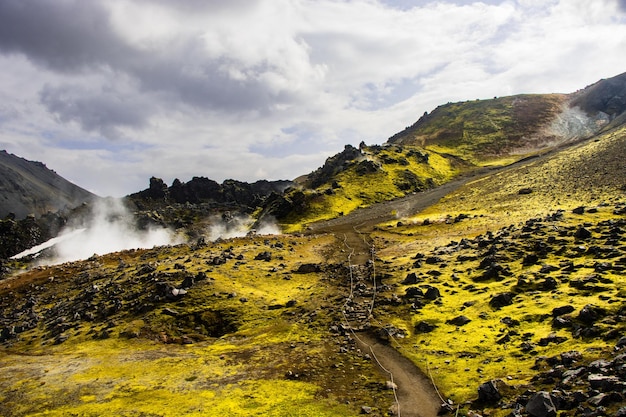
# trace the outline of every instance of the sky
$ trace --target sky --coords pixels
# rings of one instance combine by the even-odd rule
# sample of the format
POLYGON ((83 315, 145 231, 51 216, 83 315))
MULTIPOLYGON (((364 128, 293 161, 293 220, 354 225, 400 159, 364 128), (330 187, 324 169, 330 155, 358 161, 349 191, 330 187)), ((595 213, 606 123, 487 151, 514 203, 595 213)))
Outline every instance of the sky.
POLYGON ((26 159, 42 162, 66 179, 101 196, 119 197, 148 188, 150 176, 160 177, 169 185, 176 177, 185 183, 195 176, 246 181, 292 179, 315 170, 347 144, 380 144, 440 104, 524 93, 571 93, 599 80, 626 72, 626 0, 441 0, 437 1, 381 0, 0 0, 0 148, 26 159))

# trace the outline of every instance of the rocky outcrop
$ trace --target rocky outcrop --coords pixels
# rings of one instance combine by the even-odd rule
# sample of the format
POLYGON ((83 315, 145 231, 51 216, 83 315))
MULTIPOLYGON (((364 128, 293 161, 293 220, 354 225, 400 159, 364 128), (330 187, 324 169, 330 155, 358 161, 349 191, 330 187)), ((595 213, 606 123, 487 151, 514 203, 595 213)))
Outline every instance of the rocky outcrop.
MULTIPOLYGON (((323 184, 330 182, 336 175, 346 169, 349 164, 353 161, 362 159, 363 155, 360 150, 350 145, 345 145, 344 150, 341 152, 331 157, 327 158, 323 166, 308 175, 306 183, 310 188, 316 188, 323 184)), ((364 167, 362 168, 366 170, 372 167, 364 167)))
POLYGON ((185 183, 175 179, 169 188, 161 178, 151 177, 148 189, 132 194, 127 197, 139 207, 153 207, 159 204, 195 204, 210 203, 240 209, 244 211, 249 211, 262 205, 270 195, 280 194, 291 185, 291 181, 273 181, 261 180, 253 183, 249 183, 233 180, 225 180, 221 185, 214 181, 205 177, 193 177, 190 181, 185 183))
POLYGON ((589 114, 594 115, 598 113, 603 113, 614 119, 618 116, 626 111, 626 72, 617 76, 607 79, 601 80, 571 95, 571 106, 579 107, 589 114))

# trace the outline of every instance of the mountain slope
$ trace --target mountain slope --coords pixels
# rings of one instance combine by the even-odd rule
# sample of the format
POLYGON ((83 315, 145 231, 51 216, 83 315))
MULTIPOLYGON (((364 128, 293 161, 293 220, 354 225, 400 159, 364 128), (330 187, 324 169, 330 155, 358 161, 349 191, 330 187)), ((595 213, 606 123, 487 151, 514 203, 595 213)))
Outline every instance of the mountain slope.
POLYGON ((401 145, 416 145, 452 154, 474 163, 485 163, 503 157, 528 154, 540 150, 594 135, 613 121, 623 123, 621 116, 626 109, 626 73, 598 82, 573 94, 548 94, 520 95, 483 100, 449 103, 438 107, 429 114, 425 113, 417 122, 391 137, 389 143, 401 145))
POLYGON ((85 202, 90 201, 97 197, 90 192, 75 185, 63 178, 40 162, 35 162, 10 154, 3 150, 0 154, 0 217, 4 218, 10 213, 14 213, 18 220, 32 214, 38 217, 50 211, 55 212, 61 210, 74 208, 85 202))

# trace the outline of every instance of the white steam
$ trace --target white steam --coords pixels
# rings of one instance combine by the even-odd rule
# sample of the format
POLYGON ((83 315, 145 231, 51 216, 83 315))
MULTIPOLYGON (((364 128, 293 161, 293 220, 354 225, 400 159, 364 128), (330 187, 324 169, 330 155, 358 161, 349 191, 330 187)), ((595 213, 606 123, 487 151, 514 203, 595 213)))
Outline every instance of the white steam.
POLYGON ((263 221, 259 224, 255 225, 255 220, 249 216, 240 215, 234 216, 227 213, 221 216, 215 216, 212 220, 207 234, 210 241, 214 241, 218 239, 228 239, 238 237, 242 237, 250 234, 265 235, 276 235, 282 233, 279 227, 274 221, 268 220, 263 221))
POLYGON ((85 259, 95 255, 101 255, 128 249, 149 248, 157 246, 180 243, 180 241, 172 231, 161 227, 155 227, 142 230, 137 228, 134 217, 119 199, 106 199, 95 203, 91 217, 83 225, 72 227, 67 227, 55 238, 43 244, 15 256, 17 258, 34 254, 46 248, 54 246, 54 258, 44 260, 40 263, 55 264, 85 259))

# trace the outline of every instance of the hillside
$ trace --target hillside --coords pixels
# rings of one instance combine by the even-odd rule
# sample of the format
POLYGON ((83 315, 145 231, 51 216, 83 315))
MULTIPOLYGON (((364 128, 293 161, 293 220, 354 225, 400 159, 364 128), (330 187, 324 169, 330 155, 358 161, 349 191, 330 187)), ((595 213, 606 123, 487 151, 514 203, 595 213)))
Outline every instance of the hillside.
MULTIPOLYGON (((40 162, 33 162, 0 150, 0 261, 44 242, 56 236, 68 221, 68 216, 73 216, 83 204, 95 202, 99 197, 75 185, 63 178, 40 162)), ((0 277, 3 272, 0 264, 0 277)))
POLYGON ((362 142, 358 148, 347 145, 343 151, 327 159, 321 167, 297 181, 297 186, 287 190, 284 195, 274 196, 267 201, 261 215, 270 214, 276 217, 286 231, 302 230, 314 222, 336 218, 377 203, 404 197, 440 186, 450 181, 480 172, 484 167, 501 167, 566 146, 571 145, 626 122, 626 73, 593 84, 572 94, 529 94, 445 104, 422 116, 412 125, 391 137, 385 144, 368 146, 362 142))
POLYGON ((429 114, 425 113, 417 122, 391 137, 389 143, 401 145, 418 145, 426 149, 449 153, 476 164, 492 163, 503 158, 513 157, 517 159, 534 152, 592 136, 610 124, 614 126, 624 122, 622 115, 626 109, 626 73, 593 84, 572 94, 552 94, 520 95, 446 104, 438 107, 429 114))
POLYGON ((93 200, 96 196, 88 191, 81 188, 63 178, 40 162, 29 161, 4 151, 0 151, 0 218, 6 217, 9 213, 13 213, 18 220, 32 214, 38 217, 48 212, 56 212, 60 210, 72 209, 85 202, 93 200))

